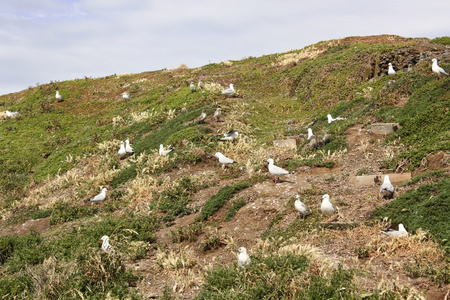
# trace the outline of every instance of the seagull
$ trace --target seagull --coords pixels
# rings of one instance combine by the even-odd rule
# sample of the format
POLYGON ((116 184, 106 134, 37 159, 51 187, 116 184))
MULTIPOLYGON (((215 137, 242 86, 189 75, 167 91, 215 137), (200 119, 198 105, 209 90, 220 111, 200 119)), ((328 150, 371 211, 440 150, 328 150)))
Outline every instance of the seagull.
POLYGON ((123 92, 122 94, 122 98, 125 100, 130 100, 130 97, 128 93, 127 92, 123 92))
POLYGON ((275 184, 280 182, 279 180, 279 176, 282 175, 284 175, 293 174, 293 173, 283 169, 279 167, 274 165, 274 160, 272 159, 268 159, 267 162, 269 163, 268 168, 270 173, 274 176, 274 180, 275 184))
POLYGON ((89 199, 88 201, 93 202, 99 202, 105 200, 106 196, 106 193, 107 189, 105 188, 103 188, 100 194, 97 195, 89 199))
POLYGON ((134 149, 130 146, 130 142, 127 138, 127 140, 125 140, 125 149, 127 154, 132 154, 134 153, 134 149))
POLYGON ((56 93, 55 97, 58 101, 62 101, 63 99, 63 98, 59 93, 59 91, 56 91, 56 93))
POLYGON ((200 123, 203 122, 204 122, 205 118, 206 120, 207 115, 204 108, 203 110, 202 108, 202 112, 201 115, 195 120, 200 123))
POLYGON ((301 202, 299 194, 294 196, 296 199, 294 203, 295 209, 300 212, 303 216, 303 222, 306 216, 311 214, 311 210, 302 202, 301 202))
MULTIPOLYGON (((331 217, 335 212, 336 210, 334 206, 330 201, 330 197, 328 194, 324 194, 322 198, 321 210, 324 215, 327 216, 331 217)), ((328 223, 330 223, 330 220, 328 220, 328 223)))
POLYGON ((389 177, 389 175, 386 175, 384 178, 383 184, 381 185, 380 192, 385 199, 392 199, 395 189, 393 185, 391 183, 389 177))
POLYGON ((100 241, 104 241, 102 243, 101 249, 106 252, 114 252, 114 250, 110 244, 109 243, 109 237, 105 235, 106 236, 102 236, 102 238, 98 240, 100 241))
POLYGON ((236 250, 239 253, 238 258, 238 264, 240 268, 244 267, 245 266, 250 266, 251 264, 251 259, 249 256, 245 247, 240 247, 240 248, 236 250))
POLYGON ((405 228, 403 224, 401 222, 399 225, 399 230, 387 229, 389 230, 381 231, 385 234, 391 236, 400 237, 404 237, 408 236, 408 233, 405 228))
POLYGON ((196 92, 196 88, 193 82, 191 82, 190 85, 190 89, 191 93, 192 93, 196 92))
POLYGON ((392 63, 387 64, 389 65, 388 68, 388 75, 395 78, 396 76, 396 72, 393 68, 392 63))
POLYGON ((437 59, 433 58, 435 59, 432 59, 432 71, 438 75, 438 78, 436 79, 440 79, 441 74, 447 75, 447 76, 449 75, 443 68, 439 67, 437 63, 437 59))
POLYGON ((229 96, 233 95, 235 92, 233 85, 234 84, 230 84, 230 87, 229 88, 222 91, 221 93, 226 95, 229 96))
POLYGON ((125 147, 124 143, 122 140, 120 143, 120 148, 117 154, 119 157, 121 159, 125 157, 127 153, 125 147))
POLYGON ((221 115, 221 110, 219 106, 214 113, 213 116, 215 119, 217 123, 219 119, 219 118, 221 115))
POLYGON ((330 115, 332 114, 327 114, 328 122, 329 123, 330 123, 337 120, 344 120, 347 118, 336 117, 338 118, 334 118, 330 115))
POLYGON ((17 112, 11 112, 7 110, 5 112, 7 117, 11 118, 19 114, 19 112, 15 111, 17 112))
POLYGON ((231 130, 225 133, 223 133, 223 135, 224 137, 219 140, 227 141, 225 140, 232 141, 238 138, 238 131, 233 129, 231 129, 231 130))
POLYGON ((164 150, 163 144, 160 144, 159 153, 159 154, 164 156, 168 154, 169 153, 174 150, 174 147, 170 148, 171 149, 164 150))
POLYGON ((203 89, 204 87, 204 85, 201 79, 199 79, 198 86, 199 89, 203 89))
POLYGON ((313 135, 314 137, 314 135, 311 128, 308 128, 308 135, 307 139, 309 140, 313 135))
POLYGON ((215 154, 215 158, 216 156, 219 160, 219 164, 220 163, 225 166, 228 166, 226 165, 236 163, 235 161, 223 155, 222 153, 218 152, 216 153, 215 154))
POLYGON ((318 147, 319 145, 319 144, 316 137, 314 136, 316 135, 313 135, 310 140, 309 144, 306 146, 312 149, 314 149, 318 147))

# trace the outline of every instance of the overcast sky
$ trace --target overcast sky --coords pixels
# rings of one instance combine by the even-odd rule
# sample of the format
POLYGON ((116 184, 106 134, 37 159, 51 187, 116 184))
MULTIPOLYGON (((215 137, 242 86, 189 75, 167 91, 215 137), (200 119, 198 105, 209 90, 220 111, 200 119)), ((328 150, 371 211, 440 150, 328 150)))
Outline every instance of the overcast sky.
POLYGON ((216 62, 241 59, 248 56, 258 56, 301 48, 320 41, 344 37, 386 34, 394 34, 406 37, 425 37, 432 38, 450 35, 450 0, 336 0, 332 1, 310 0, 228 0, 44 0, 2 0, 0 6, 0 94, 17 92, 37 84, 87 77, 97 77, 123 73, 136 73, 176 67, 183 63, 190 67, 197 67, 216 62))

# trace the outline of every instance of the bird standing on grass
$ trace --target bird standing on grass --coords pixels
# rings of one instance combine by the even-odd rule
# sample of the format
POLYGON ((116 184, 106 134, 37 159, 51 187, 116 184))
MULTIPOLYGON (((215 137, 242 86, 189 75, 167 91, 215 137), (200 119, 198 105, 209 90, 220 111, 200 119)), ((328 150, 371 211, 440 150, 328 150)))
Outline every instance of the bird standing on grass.
POLYGON ((88 201, 93 202, 100 202, 104 200, 105 200, 106 196, 107 189, 105 188, 103 188, 100 194, 97 195, 89 199, 88 201))
POLYGON ((192 93, 196 92, 196 88, 193 82, 191 82, 190 85, 190 89, 191 93, 192 93))
POLYGON ((216 152, 218 153, 215 153, 215 157, 217 157, 220 163, 226 167, 227 165, 236 163, 235 161, 227 157, 220 152, 216 152))
POLYGON ((433 58, 435 59, 432 59, 432 71, 438 75, 438 78, 436 79, 440 79, 441 75, 449 75, 444 69, 439 66, 438 67, 437 59, 433 58))
POLYGON ((307 140, 311 139, 312 135, 313 137, 314 135, 311 128, 308 128, 308 135, 307 140))
POLYGON ((392 63, 389 63, 388 70, 388 75, 395 78, 396 76, 396 72, 393 68, 392 63))
POLYGON ((110 244, 109 243, 109 237, 105 235, 106 236, 102 236, 102 238, 98 240, 101 241, 103 241, 101 247, 102 250, 106 252, 114 252, 114 250, 110 244))
POLYGON ((201 79, 199 79, 198 86, 199 89, 203 89, 204 87, 204 85, 201 79))
POLYGON ((219 106, 214 113, 213 116, 216 122, 218 122, 221 115, 221 109, 219 106))
POLYGON ((274 160, 272 159, 268 159, 267 162, 269 163, 268 168, 270 173, 274 176, 274 180, 275 184, 280 182, 279 177, 280 175, 284 175, 293 174, 293 173, 286 170, 280 167, 274 165, 274 160))
POLYGON ((330 218, 328 221, 329 224, 330 222, 331 217, 336 211, 336 210, 334 206, 330 201, 330 197, 328 194, 324 194, 322 198, 321 210, 324 215, 330 217, 330 218))
POLYGON ((128 93, 127 92, 123 92, 122 94, 122 98, 125 100, 130 100, 130 97, 128 93))
POLYGON ((195 120, 200 123, 203 122, 204 122, 205 118, 206 120, 207 115, 204 108, 203 110, 202 108, 202 112, 201 115, 195 120))
POLYGON ((294 205, 295 209, 301 213, 303 217, 303 220, 301 221, 304 221, 305 217, 306 216, 311 214, 311 210, 300 200, 300 196, 299 195, 295 195, 296 201, 295 199, 294 205))
POLYGON ((63 99, 64 98, 60 95, 59 91, 56 91, 56 93, 55 97, 58 101, 62 101, 63 99))
POLYGON ((240 268, 251 265, 251 259, 247 252, 247 249, 244 247, 240 247, 240 248, 236 250, 239 253, 238 258, 238 264, 240 268))
POLYGON ((385 175, 384 180, 382 186, 381 184, 380 193, 381 193, 383 198, 388 199, 392 199, 395 189, 393 185, 391 183, 389 177, 389 175, 385 175))
POLYGON ((233 95, 235 92, 233 84, 230 84, 229 88, 226 89, 221 92, 221 93, 226 95, 229 96, 233 95))
POLYGON ((123 141, 121 141, 120 144, 120 148, 117 154, 119 155, 117 156, 121 159, 125 157, 127 153, 126 152, 125 146, 123 141))
POLYGON ((127 140, 125 140, 125 147, 126 153, 131 155, 132 154, 134 153, 134 149, 130 146, 130 142, 127 138, 127 140))

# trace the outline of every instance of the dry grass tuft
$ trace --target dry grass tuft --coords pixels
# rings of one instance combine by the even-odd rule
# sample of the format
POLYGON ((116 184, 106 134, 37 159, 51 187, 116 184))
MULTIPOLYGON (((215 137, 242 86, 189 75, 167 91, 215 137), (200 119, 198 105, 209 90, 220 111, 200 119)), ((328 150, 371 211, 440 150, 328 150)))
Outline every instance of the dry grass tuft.
POLYGON ((166 251, 166 249, 162 250, 159 247, 156 253, 156 262, 159 267, 166 271, 171 271, 191 268, 195 266, 195 259, 192 250, 188 247, 183 248, 179 248, 174 250, 166 251))
POLYGON ((204 86, 204 88, 206 91, 214 93, 223 91, 224 89, 224 87, 218 83, 205 83, 204 86))
POLYGON ((287 53, 278 57, 276 62, 272 65, 285 66, 299 63, 302 60, 307 59, 311 59, 316 57, 320 54, 324 52, 327 48, 325 48, 319 49, 314 46, 308 46, 310 47, 303 48, 300 52, 296 53, 287 53))

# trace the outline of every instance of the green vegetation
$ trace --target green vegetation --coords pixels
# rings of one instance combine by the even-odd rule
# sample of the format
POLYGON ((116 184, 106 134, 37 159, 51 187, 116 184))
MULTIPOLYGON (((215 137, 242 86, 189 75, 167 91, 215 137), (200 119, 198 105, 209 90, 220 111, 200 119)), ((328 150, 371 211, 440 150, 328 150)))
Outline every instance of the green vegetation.
POLYGON ((246 201, 241 198, 237 199, 237 201, 236 199, 230 207, 224 219, 225 223, 229 221, 235 216, 239 209, 246 205, 246 201))

